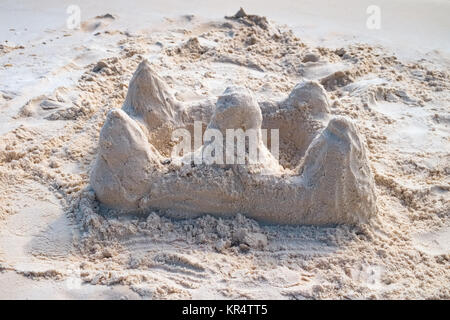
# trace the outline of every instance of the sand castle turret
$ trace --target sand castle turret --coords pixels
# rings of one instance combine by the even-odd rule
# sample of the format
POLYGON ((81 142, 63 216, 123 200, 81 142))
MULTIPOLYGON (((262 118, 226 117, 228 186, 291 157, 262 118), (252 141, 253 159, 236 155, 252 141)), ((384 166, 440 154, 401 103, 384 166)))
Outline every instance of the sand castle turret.
POLYGON ((138 66, 130 82, 126 98, 122 109, 131 116, 142 119, 147 126, 149 130, 156 129, 168 122, 172 124, 176 125, 180 122, 181 108, 169 92, 167 85, 163 81, 150 66, 147 60, 143 60, 138 66))

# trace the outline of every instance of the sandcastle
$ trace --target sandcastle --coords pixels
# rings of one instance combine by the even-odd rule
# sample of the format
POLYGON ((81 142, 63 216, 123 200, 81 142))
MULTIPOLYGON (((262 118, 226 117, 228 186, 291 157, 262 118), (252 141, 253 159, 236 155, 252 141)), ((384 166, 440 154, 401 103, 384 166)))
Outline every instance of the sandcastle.
POLYGON ((306 81, 299 83, 284 101, 277 103, 259 103, 248 89, 237 87, 227 88, 217 101, 216 105, 200 104, 183 105, 172 96, 163 80, 157 76, 147 61, 142 61, 138 67, 130 83, 128 93, 122 109, 114 109, 109 112, 100 134, 97 160, 92 168, 90 181, 98 200, 107 207, 120 209, 124 212, 143 212, 156 209, 172 217, 192 217, 204 214, 227 217, 240 213, 262 222, 286 224, 326 224, 343 223, 350 224, 365 223, 376 214, 376 199, 373 179, 365 153, 365 148, 354 124, 348 118, 331 116, 326 91, 317 81, 306 81), (192 132, 194 121, 201 121, 205 129, 213 128, 222 132, 232 128, 252 129, 257 132, 256 146, 261 159, 258 163, 230 164, 202 163, 182 161, 203 153, 208 145, 207 141, 190 154, 178 157, 170 157, 170 151, 175 146, 171 138, 174 130, 184 128, 192 132), (279 129, 279 143, 280 163, 270 152, 260 134, 261 128, 279 129))

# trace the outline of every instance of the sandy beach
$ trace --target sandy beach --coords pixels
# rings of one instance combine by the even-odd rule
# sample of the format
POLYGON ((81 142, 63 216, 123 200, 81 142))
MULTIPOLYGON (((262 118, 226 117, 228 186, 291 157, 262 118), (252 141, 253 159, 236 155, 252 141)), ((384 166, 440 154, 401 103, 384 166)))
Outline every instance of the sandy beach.
POLYGON ((450 82, 449 1, 379 1, 380 29, 367 27, 369 1, 234 1, 223 2, 207 1, 128 2, 115 0, 103 4, 77 1, 81 22, 71 28, 72 2, 47 0, 36 3, 32 1, 2 1, 0 10, 0 180, 0 299, 450 299, 450 82), (250 180, 263 169, 249 166, 234 180, 215 180, 207 166, 180 166, 170 154, 173 146, 168 140, 170 130, 200 119, 204 127, 221 127, 220 109, 237 96, 253 106, 258 129, 281 127, 280 166, 264 163, 272 179, 250 180), (98 161, 104 158, 112 172, 115 146, 122 144, 131 159, 138 159, 138 153, 154 151, 154 175, 145 175, 138 165, 114 188, 98 161), (302 190, 310 204, 283 191, 291 188, 320 163, 327 170, 342 170, 345 182, 331 181, 327 173, 316 191, 302 190), (159 119, 162 125, 154 130, 152 120, 142 120, 136 106, 144 90, 147 97, 172 108, 159 119), (307 120, 299 125, 292 111, 298 90, 315 90, 324 103, 309 102, 307 120), (339 195, 336 213, 329 209, 323 185, 339 195), (350 140, 349 146, 334 154, 332 133, 350 140), (130 199, 119 190, 140 193, 140 188, 151 194, 130 199), (259 204, 248 185, 263 185, 259 204), (197 186, 202 185, 219 188, 206 194, 197 186), (342 164, 324 165, 343 154, 342 164), (355 171, 364 173, 356 183, 351 180, 355 171), (311 138, 302 140, 304 123, 311 138), (277 125, 280 117, 294 124, 277 125), (141 179, 155 183, 140 187, 141 179), (233 188, 238 179, 245 189, 233 188), (190 184, 192 174, 199 184, 190 184), (235 15, 242 6, 246 13, 235 15), (228 193, 222 188, 230 181, 228 193), (156 196, 170 200, 154 201, 156 196))

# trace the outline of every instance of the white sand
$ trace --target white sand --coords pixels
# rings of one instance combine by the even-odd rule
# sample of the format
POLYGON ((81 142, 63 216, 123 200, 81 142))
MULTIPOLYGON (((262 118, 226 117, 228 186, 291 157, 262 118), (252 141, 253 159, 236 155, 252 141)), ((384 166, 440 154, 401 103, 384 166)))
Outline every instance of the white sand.
POLYGON ((102 6, 81 2, 83 30, 75 31, 65 29, 66 5, 58 1, 26 2, 19 6, 13 1, 4 1, 0 6, 0 40, 6 40, 0 54, 0 263, 1 298, 273 298, 277 299, 334 298, 450 298, 450 240, 449 82, 448 1, 382 1, 382 30, 365 29, 365 4, 356 0, 340 7, 327 1, 277 2, 277 6, 250 1, 245 7, 248 12, 267 15, 273 28, 282 30, 283 43, 271 38, 258 26, 249 27, 234 21, 229 27, 222 16, 235 14, 239 1, 220 5, 205 1, 191 8, 179 0, 129 7, 117 0, 102 6), (376 185, 378 215, 368 224, 357 226, 273 226, 261 225, 240 215, 229 220, 206 216, 196 219, 172 220, 153 213, 147 216, 101 216, 93 193, 89 188, 89 176, 97 151, 99 133, 108 111, 122 106, 132 74, 143 57, 147 59, 169 86, 176 99, 182 103, 199 104, 209 100, 213 103, 228 85, 237 85, 249 88, 260 102, 283 99, 303 77, 321 81, 328 90, 332 115, 352 118, 361 134, 376 185), (320 57, 318 62, 301 62, 309 51, 320 57), (116 14, 116 19, 96 19, 92 17, 107 13, 116 14), (190 38, 198 38, 200 48, 185 45, 190 38), (100 60, 108 66, 97 72, 91 71, 100 60), (351 4, 361 16, 348 14, 351 4))

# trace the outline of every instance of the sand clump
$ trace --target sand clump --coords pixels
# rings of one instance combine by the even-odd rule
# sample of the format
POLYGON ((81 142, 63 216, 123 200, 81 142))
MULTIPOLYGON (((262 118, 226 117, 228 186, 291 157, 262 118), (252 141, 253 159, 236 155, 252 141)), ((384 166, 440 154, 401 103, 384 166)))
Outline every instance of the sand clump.
POLYGON ((235 15, 228 17, 226 17, 226 19, 235 20, 248 26, 252 26, 255 25, 265 30, 269 29, 269 23, 266 17, 262 16, 254 15, 250 15, 246 13, 242 7, 241 7, 235 15))

